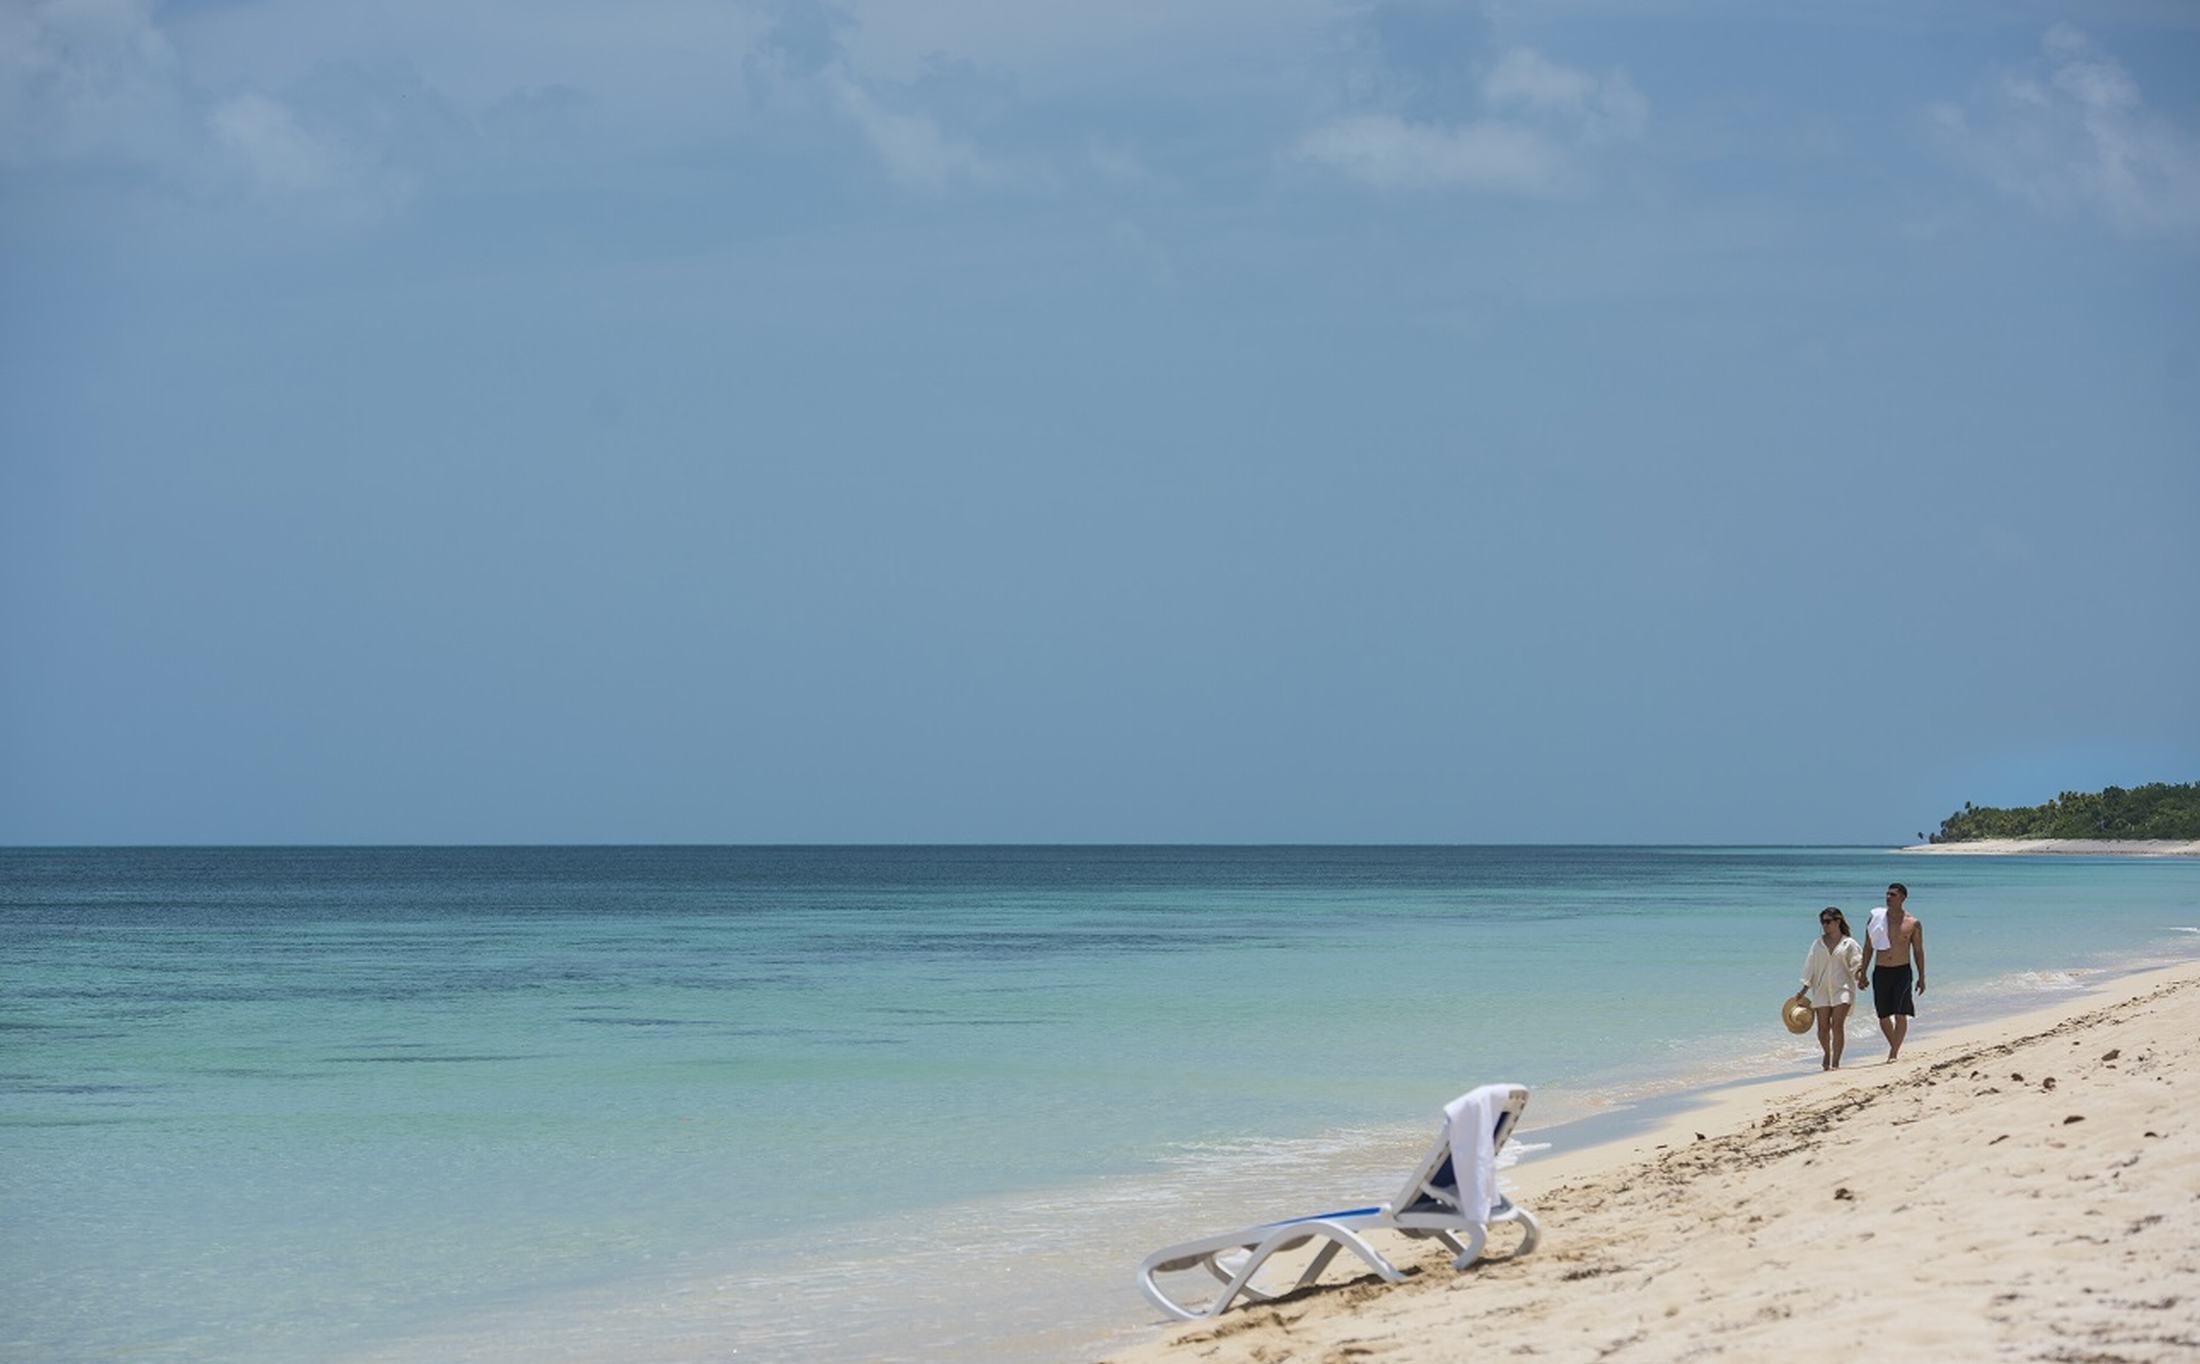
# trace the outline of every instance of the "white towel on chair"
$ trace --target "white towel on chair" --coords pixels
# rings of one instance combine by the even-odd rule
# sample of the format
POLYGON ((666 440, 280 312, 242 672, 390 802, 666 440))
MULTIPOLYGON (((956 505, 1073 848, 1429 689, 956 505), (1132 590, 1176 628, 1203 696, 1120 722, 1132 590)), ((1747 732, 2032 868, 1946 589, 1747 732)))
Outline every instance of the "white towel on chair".
POLYGON ((1509 1084, 1484 1085, 1451 1101, 1444 1109, 1461 1213, 1474 1221, 1485 1221, 1500 1199, 1494 1164, 1496 1148, 1493 1129, 1514 1086, 1509 1084))

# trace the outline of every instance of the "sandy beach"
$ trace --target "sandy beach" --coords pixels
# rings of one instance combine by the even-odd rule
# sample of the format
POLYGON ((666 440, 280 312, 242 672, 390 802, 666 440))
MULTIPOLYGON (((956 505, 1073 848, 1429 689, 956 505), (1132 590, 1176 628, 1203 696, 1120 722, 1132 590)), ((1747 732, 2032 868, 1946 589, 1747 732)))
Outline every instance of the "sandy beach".
POLYGON ((2072 855, 2103 856, 2200 856, 2200 841, 2158 840, 2014 839, 2000 838, 1934 844, 1930 843, 1904 846, 1896 851, 1908 854, 1957 855, 2072 855))
POLYGON ((1115 1364, 1394 1360, 1407 1364, 1457 1359, 1470 1349, 1560 1361, 1764 1360, 1852 1350, 1875 1360, 2167 1361, 2200 1359, 2200 1123, 2194 1120, 2193 1076, 2200 1071, 2200 962, 2126 976, 2103 990, 1978 1026, 1935 1033, 1928 1011, 1899 1062, 1883 1064, 1884 1046, 1857 1037, 1843 1071, 1725 1089, 1647 1134, 1514 1170, 1514 1197, 1543 1218, 1543 1248, 1511 1260, 1512 1230, 1493 1233, 1491 1256, 1461 1275, 1434 1251, 1405 1250, 1415 1275, 1397 1286, 1332 1270, 1333 1280, 1277 1303, 1171 1329, 1109 1358, 1115 1364))

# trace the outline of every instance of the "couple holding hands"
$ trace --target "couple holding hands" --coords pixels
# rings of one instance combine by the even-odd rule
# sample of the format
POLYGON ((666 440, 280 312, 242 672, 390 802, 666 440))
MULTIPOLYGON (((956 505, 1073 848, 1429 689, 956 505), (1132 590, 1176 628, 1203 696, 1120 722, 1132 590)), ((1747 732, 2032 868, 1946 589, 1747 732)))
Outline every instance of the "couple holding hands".
MULTIPOLYGON (((1921 921, 1906 912, 1907 888, 1899 882, 1887 888, 1885 906, 1872 910, 1867 923, 1872 967, 1869 977, 1878 1022, 1889 1045, 1888 1062, 1897 1059, 1915 1009, 1914 996, 1925 993, 1925 957, 1921 921)), ((1839 1068, 1845 1040, 1845 1026, 1855 991, 1864 988, 1866 949, 1855 940, 1841 910, 1830 906, 1820 913, 1821 936, 1810 945, 1800 987, 1790 1004, 1809 1006, 1815 1015, 1823 1070, 1839 1068)))

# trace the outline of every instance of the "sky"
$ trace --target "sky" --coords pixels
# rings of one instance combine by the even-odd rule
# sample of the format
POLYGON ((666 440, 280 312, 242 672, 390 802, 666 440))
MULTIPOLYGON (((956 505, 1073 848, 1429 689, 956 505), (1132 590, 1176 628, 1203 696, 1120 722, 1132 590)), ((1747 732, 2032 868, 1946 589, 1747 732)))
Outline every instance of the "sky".
POLYGON ((1957 807, 2200 774, 2200 10, 2185 3, 1734 3, 931 0, 392 0, 337 6, 253 0, 0 0, 0 843, 781 842, 1883 842, 1909 839, 1957 807))

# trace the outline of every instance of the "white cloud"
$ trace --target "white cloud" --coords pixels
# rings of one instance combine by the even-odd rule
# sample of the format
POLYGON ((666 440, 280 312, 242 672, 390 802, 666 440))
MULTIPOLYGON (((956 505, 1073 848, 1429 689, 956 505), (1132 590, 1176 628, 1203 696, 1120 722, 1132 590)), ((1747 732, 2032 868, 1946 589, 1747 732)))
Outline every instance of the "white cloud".
POLYGON ((1288 73, 1321 43, 1337 16, 1333 0, 1113 0, 844 0, 856 22, 848 38, 852 66, 875 79, 913 79, 936 54, 951 53, 990 69, 1013 70, 1026 89, 1047 93, 1114 91, 1156 71, 1180 73, 1188 56, 1210 56, 1228 62, 1234 79, 1259 79, 1254 73, 1288 73))
POLYGON ((223 156, 223 169, 240 173, 247 189, 261 200, 309 210, 354 223, 371 223, 404 208, 414 189, 412 178, 373 153, 306 126, 289 106, 267 95, 250 92, 227 99, 213 108, 206 119, 210 137, 223 156))
POLYGON ((661 141, 724 126, 731 77, 770 27, 765 5, 737 0, 532 0, 518 7, 505 0, 378 0, 371 4, 300 4, 290 0, 228 0, 164 12, 165 23, 196 77, 208 89, 286 90, 329 66, 408 70, 463 109, 478 113, 524 89, 568 87, 592 101, 594 114, 638 135, 661 141))
POLYGON ((870 93, 844 75, 829 77, 835 99, 895 181, 936 192, 958 182, 984 184, 1001 179, 1001 169, 971 145, 946 133, 933 118, 923 112, 891 110, 881 105, 870 93))
POLYGON ((1649 104, 1622 72, 1597 75, 1561 65, 1528 48, 1510 49, 1481 79, 1476 92, 1486 115, 1462 122, 1415 121, 1392 113, 1361 113, 1331 120, 1301 138, 1295 150, 1300 157, 1376 187, 1455 187, 1528 195, 1560 194, 1580 188, 1588 179, 1590 154, 1598 147, 1641 139, 1648 124, 1649 104))
POLYGON ((847 10, 823 0, 771 0, 773 22, 741 64, 751 105, 768 121, 798 121, 822 112, 853 130, 890 179, 902 185, 938 194, 958 185, 988 185, 1010 179, 1007 167, 954 127, 983 126, 1014 101, 1003 80, 937 51, 907 80, 887 79, 857 66, 847 41, 860 30, 847 10))
POLYGON ((1458 126, 1412 123, 1387 113, 1338 118, 1308 134, 1298 145, 1299 155, 1377 187, 1462 186, 1540 195, 1557 191, 1564 176, 1565 153, 1534 130, 1493 120, 1458 126))
POLYGON ((283 193, 307 193, 326 188, 336 177, 334 159, 328 149, 304 132, 284 105, 263 95, 249 93, 228 100, 214 110, 208 121, 218 142, 236 154, 258 184, 283 193))
POLYGON ((1531 49, 1517 48, 1506 53, 1481 84, 1483 97, 1493 108, 1521 110, 1567 122, 1589 140, 1631 140, 1642 136, 1648 121, 1648 103, 1622 71, 1599 76, 1557 64, 1531 49))
POLYGON ((828 118, 847 126, 896 183, 932 191, 1008 180, 1008 166, 974 142, 970 128, 999 117, 979 107, 986 83, 934 52, 901 80, 861 66, 844 47, 853 19, 827 0, 724 4, 721 0, 642 0, 613 19, 580 0, 548 0, 521 25, 492 0, 398 0, 372 7, 316 7, 252 1, 166 12, 153 0, 0 0, 0 167, 119 160, 146 172, 161 192, 215 198, 351 221, 382 219, 411 201, 418 186, 486 127, 511 122, 514 96, 553 87, 592 124, 654 146, 776 132, 807 119, 828 118))
POLYGON ((36 0, 32 3, 0 3, 0 164, 22 164, 96 160, 156 162, 171 154, 184 97, 177 55, 153 21, 150 0, 36 0))
MULTIPOLYGON (((317 123, 300 118, 296 104, 249 86, 218 96, 205 91, 148 0, 42 0, 13 6, 0 0, 0 167, 125 164, 142 173, 152 193, 203 202, 243 201, 262 209, 277 205, 347 222, 381 218, 404 203, 412 189, 389 140, 402 130, 379 108, 325 109, 317 123)), ((407 88, 382 102, 411 108, 434 102, 433 92, 407 88)))
POLYGON ((1531 49, 1517 48, 1506 53, 1483 81, 1483 94, 1494 105, 1522 105, 1530 108, 1577 111, 1585 107, 1596 93, 1597 81, 1587 73, 1555 64, 1531 49))
POLYGON ((2058 24, 2042 37, 2042 60, 2024 71, 2004 74, 1990 89, 1966 103, 1947 102, 1932 106, 1927 113, 1933 136, 1955 159, 2006 193, 2051 212, 2089 211, 2101 214, 2122 231, 2138 235, 2191 235, 2200 232, 2200 144, 2192 135, 2144 111, 2141 90, 2125 68, 2075 28, 2058 24))

